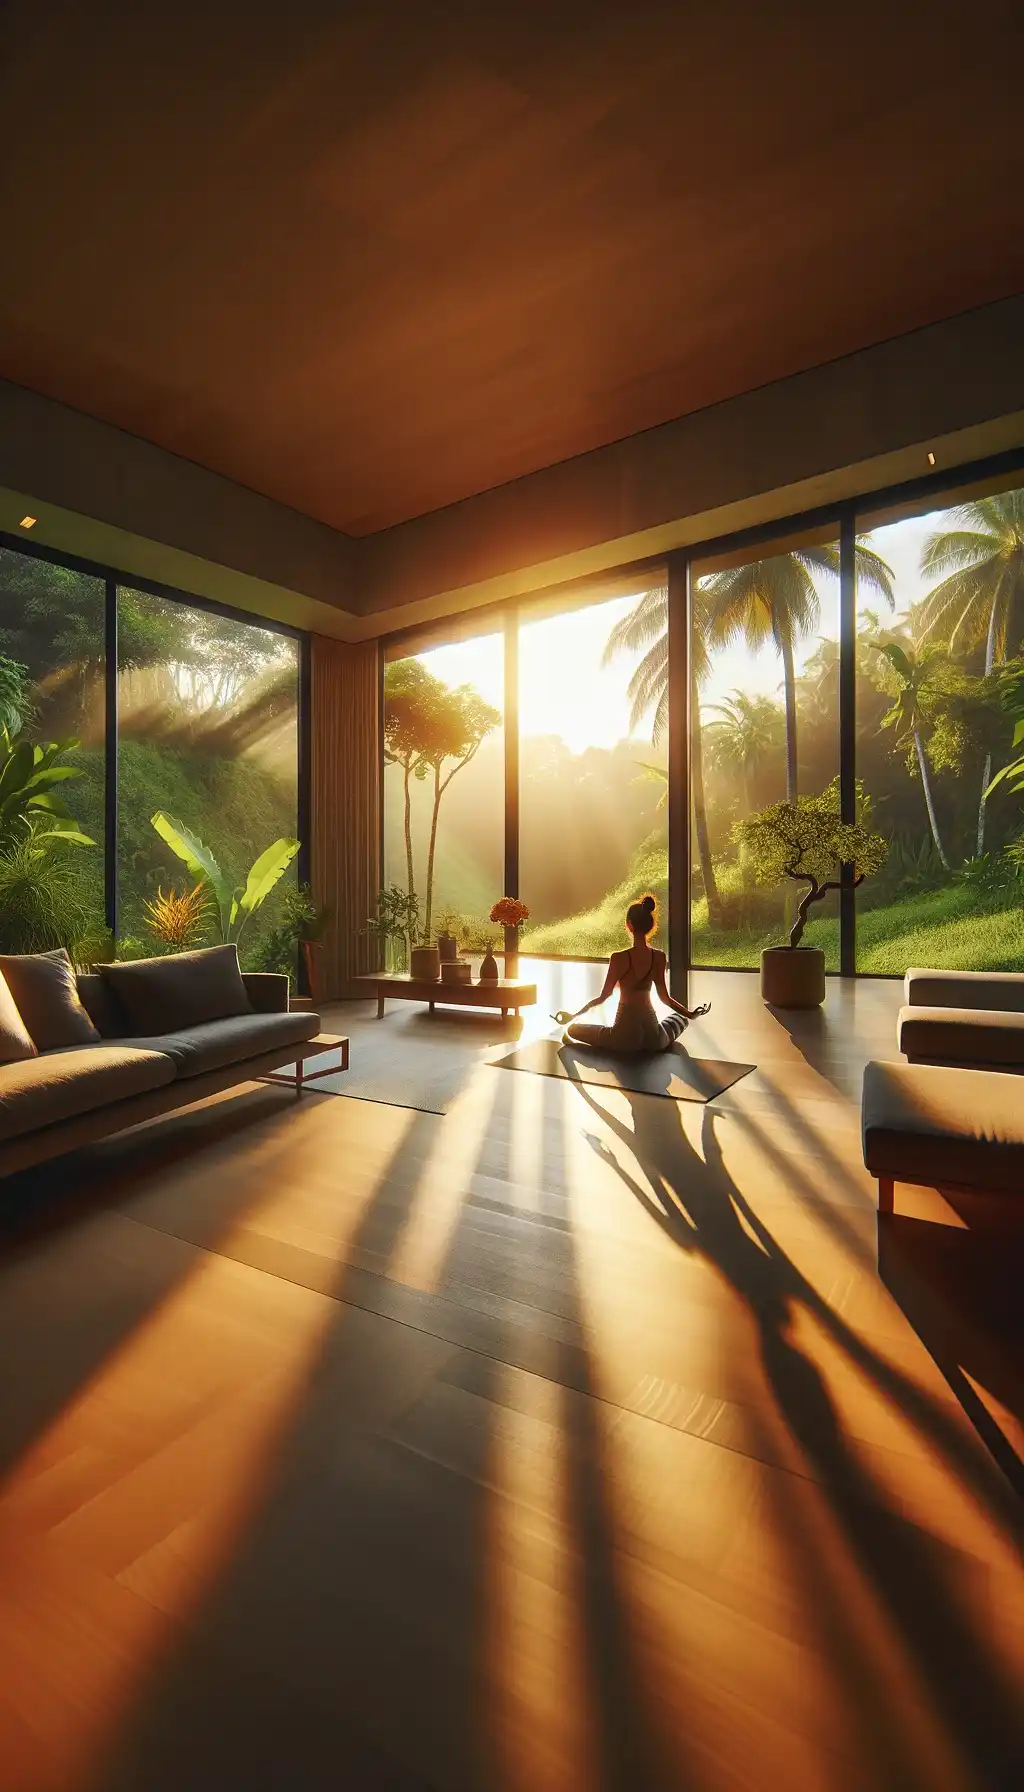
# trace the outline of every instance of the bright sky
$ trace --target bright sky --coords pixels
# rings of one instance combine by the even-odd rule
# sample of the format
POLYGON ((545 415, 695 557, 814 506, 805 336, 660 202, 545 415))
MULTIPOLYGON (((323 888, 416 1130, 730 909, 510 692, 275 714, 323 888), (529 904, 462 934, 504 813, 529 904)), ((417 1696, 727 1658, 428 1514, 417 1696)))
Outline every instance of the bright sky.
MULTIPOLYGON (((575 754, 591 746, 609 748, 630 735, 627 687, 634 663, 624 658, 605 668, 600 661, 612 627, 638 600, 629 596, 523 626, 520 636, 520 722, 523 735, 559 735, 575 754)), ((503 708, 503 653, 500 633, 435 649, 421 656, 425 665, 448 684, 472 683, 495 707, 503 708)), ((896 614, 903 613, 924 589, 918 570, 922 542, 939 524, 941 511, 930 516, 916 517, 875 530, 870 541, 895 573, 896 614)), ((701 703, 715 703, 736 688, 752 695, 779 696, 782 674, 777 653, 769 646, 755 656, 740 644, 716 653, 701 703)), ((835 637, 838 629, 838 581, 823 587, 820 637, 806 640, 797 656, 798 673, 823 634, 835 637)), ((884 601, 869 594, 860 605, 884 613, 884 601)), ((634 732, 634 738, 649 739, 650 721, 634 732)))

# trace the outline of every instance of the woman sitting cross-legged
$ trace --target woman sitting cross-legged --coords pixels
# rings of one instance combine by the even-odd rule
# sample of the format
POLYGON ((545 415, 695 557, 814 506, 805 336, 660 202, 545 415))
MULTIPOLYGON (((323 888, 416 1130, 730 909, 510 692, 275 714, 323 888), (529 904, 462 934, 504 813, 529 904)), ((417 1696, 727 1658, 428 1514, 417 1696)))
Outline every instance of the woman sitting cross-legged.
POLYGON ((708 1012, 710 1003, 691 1010, 670 995, 666 983, 667 961, 664 953, 649 946, 648 938, 657 928, 657 900, 650 893, 628 907, 624 921, 632 942, 630 948, 611 954, 602 991, 573 1015, 561 1011, 553 1017, 565 1026, 564 1042, 616 1053, 660 1052, 671 1047, 689 1022, 708 1012), (612 1026, 580 1023, 580 1016, 605 1003, 617 987, 620 998, 612 1026), (652 986, 672 1012, 664 1019, 659 1019, 651 1000, 652 986))

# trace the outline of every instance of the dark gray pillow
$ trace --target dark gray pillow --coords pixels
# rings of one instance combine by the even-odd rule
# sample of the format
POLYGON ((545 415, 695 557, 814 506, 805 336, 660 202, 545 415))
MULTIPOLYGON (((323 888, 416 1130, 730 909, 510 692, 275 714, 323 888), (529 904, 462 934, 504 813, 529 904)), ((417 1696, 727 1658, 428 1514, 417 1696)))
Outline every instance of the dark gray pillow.
POLYGON ((61 948, 50 952, 27 955, 0 956, 0 970, 36 1048, 42 1052, 99 1042, 100 1037, 80 999, 74 970, 67 952, 61 948))
POLYGON ((112 988, 136 1036, 175 1031, 216 1020, 253 1011, 241 975, 234 943, 152 959, 96 965, 96 970, 112 988))
POLYGON ((14 1063, 34 1058, 37 1054, 36 1048, 21 1016, 13 996, 5 980, 0 975, 0 1063, 14 1063))

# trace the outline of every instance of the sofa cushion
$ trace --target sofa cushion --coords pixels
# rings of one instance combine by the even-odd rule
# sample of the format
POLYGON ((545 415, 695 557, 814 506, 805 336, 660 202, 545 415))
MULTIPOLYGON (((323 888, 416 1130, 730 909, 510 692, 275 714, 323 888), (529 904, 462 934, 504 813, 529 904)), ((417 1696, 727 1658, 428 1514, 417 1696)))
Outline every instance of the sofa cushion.
POLYGON ((48 952, 20 955, 0 955, 0 972, 7 984, 36 1047, 41 1052, 98 1042, 100 1036, 80 998, 74 970, 67 952, 62 948, 48 952))
POLYGON ((172 1082, 175 1070, 169 1058, 159 1052, 101 1045, 45 1054, 0 1067, 0 1140, 8 1140, 172 1082))
POLYGON ((196 1027, 225 1017, 252 1014, 252 1006, 243 983, 234 943, 152 959, 98 965, 98 972, 115 992, 133 1034, 154 1035, 196 1027))
POLYGON ((1015 1011, 906 1006, 900 1009, 897 1024, 898 1046, 911 1062, 1024 1067, 1024 1013, 1015 1011))
POLYGON ((177 1078, 187 1078, 253 1058, 282 1046, 298 1044, 316 1036, 320 1030, 320 1016, 310 1012, 270 1013, 227 1017, 191 1028, 174 1030, 157 1036, 132 1038, 123 1042, 135 1048, 163 1052, 171 1060, 177 1078))
POLYGON ((37 1050, 6 981, 0 975, 0 1065, 34 1058, 37 1050))
POLYGON ((88 973, 79 973, 76 979, 79 997, 100 1037, 104 1039, 119 1039, 131 1030, 124 1011, 118 1000, 113 986, 107 983, 96 971, 88 973))
POLYGON ((906 973, 904 983, 904 1000, 907 1005, 967 1009, 1024 1011, 1024 973, 997 973, 923 969, 912 966, 906 973))
POLYGON ((1017 1074, 985 1070, 873 1062, 866 1065, 862 1099, 862 1133, 865 1165, 872 1174, 940 1188, 945 1184, 992 1190, 1024 1192, 1024 1090, 1017 1074))

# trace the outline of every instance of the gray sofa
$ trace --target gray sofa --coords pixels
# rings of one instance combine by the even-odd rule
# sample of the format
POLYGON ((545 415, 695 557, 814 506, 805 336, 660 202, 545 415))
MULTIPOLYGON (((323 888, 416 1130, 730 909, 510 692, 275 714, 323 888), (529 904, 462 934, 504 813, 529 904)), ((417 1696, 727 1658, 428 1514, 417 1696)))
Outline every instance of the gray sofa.
MULTIPOLYGON (((75 977, 89 1041, 59 1049, 40 1049, 18 1061, 0 1063, 0 1176, 8 1174, 178 1108, 329 1048, 320 1038, 319 1015, 289 1010, 289 978, 269 973, 241 973, 246 1011, 167 1026, 167 1003, 153 1002, 154 1027, 138 1025, 146 1006, 146 987, 133 991, 129 1011, 120 999, 108 970, 75 977)), ((202 954, 185 954, 182 959, 199 959, 202 954)))
POLYGON ((897 1020, 898 1048, 911 1063, 990 1068, 1012 1072, 1024 1071, 1024 973, 948 972, 912 968, 905 974, 904 1001, 897 1020))

